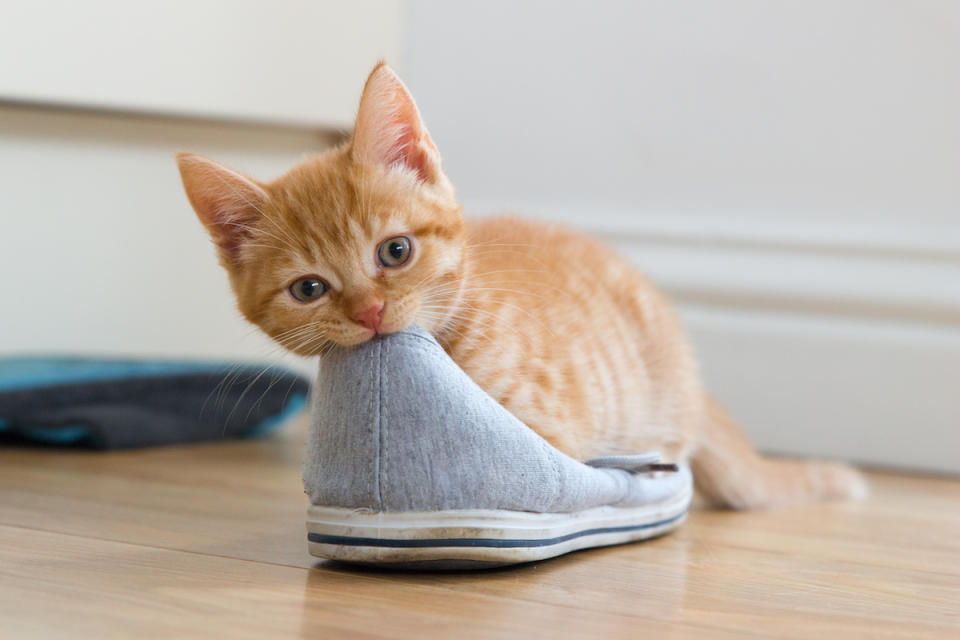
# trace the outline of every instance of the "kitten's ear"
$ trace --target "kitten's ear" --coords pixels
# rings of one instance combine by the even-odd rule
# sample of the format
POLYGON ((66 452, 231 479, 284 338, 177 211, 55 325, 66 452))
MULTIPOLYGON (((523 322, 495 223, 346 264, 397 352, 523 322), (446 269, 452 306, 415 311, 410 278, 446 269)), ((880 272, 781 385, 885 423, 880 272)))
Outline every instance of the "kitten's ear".
POLYGON ((414 100, 396 73, 385 62, 380 62, 372 71, 364 87, 352 140, 352 157, 355 162, 380 165, 388 167, 401 166, 415 171, 421 181, 434 184, 445 181, 440 168, 440 156, 422 121, 414 100))
POLYGON ((180 152, 176 155, 177 161, 186 194, 198 217, 210 234, 224 260, 232 262, 237 259, 240 247, 246 241, 250 239, 254 224, 259 218, 269 195, 251 179, 198 154, 180 152))

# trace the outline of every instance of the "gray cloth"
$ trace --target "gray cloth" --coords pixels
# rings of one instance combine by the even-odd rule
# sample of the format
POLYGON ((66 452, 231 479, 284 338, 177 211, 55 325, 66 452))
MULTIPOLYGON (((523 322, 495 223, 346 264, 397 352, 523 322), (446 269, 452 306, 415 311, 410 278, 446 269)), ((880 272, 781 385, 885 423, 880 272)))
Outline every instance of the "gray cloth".
MULTIPOLYGON (((305 489, 313 504, 384 511, 420 511, 462 509, 498 509, 563 514, 603 505, 631 506, 656 502, 690 490, 691 478, 686 466, 674 473, 630 473, 622 469, 590 467, 559 452, 483 391, 451 359, 424 329, 414 326, 406 331, 379 337, 355 347, 337 349, 323 358, 317 383, 304 472, 305 489)), ((634 467, 641 460, 630 458, 634 467)))

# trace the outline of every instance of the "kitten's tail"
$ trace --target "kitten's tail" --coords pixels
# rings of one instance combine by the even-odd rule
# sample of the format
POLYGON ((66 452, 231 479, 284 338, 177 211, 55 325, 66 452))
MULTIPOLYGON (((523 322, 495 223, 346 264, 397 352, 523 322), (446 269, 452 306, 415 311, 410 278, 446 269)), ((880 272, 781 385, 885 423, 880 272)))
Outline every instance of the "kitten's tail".
POLYGON ((867 494, 867 485, 862 475, 852 467, 840 463, 800 460, 767 459, 761 456, 755 451, 740 427, 717 402, 708 396, 706 400, 706 414, 708 422, 704 431, 704 440, 691 461, 697 487, 702 495, 717 504, 735 509, 762 509, 822 500, 860 498, 867 494))

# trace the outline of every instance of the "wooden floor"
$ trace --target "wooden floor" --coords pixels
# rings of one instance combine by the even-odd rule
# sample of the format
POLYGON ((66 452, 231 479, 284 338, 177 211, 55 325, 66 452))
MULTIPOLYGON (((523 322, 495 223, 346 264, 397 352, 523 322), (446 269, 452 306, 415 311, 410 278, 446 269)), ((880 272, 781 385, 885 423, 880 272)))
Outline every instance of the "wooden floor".
POLYGON ((314 561, 306 552, 303 497, 299 475, 303 428, 297 426, 267 440, 104 454, 20 448, 0 450, 0 638, 135 638, 410 637, 635 638, 692 637, 887 638, 960 637, 960 483, 943 479, 872 475, 874 496, 864 503, 814 506, 773 513, 696 512, 675 535, 639 544, 582 552, 538 564, 469 574, 426 574, 379 572, 314 561))

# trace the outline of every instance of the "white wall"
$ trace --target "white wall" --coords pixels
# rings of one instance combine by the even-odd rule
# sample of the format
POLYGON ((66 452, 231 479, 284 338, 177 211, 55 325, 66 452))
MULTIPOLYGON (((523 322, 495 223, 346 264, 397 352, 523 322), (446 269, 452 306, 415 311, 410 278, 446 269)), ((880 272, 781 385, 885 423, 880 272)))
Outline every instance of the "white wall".
POLYGON ((565 2, 496 0, 471 4, 413 0, 407 3, 403 71, 464 202, 475 212, 513 209, 586 228, 612 242, 674 295, 694 335, 709 384, 766 450, 837 456, 890 465, 960 472, 960 117, 960 4, 946 1, 801 1, 726 0, 565 2))
POLYGON ((0 299, 2 306, 0 353, 46 352, 136 354, 176 357, 256 358, 272 355, 272 348, 239 317, 223 271, 216 263, 213 248, 184 196, 173 155, 175 150, 192 149, 265 178, 280 174, 307 151, 324 149, 330 138, 312 131, 102 114, 48 111, 6 106, 0 109, 0 241, 0 299))
POLYGON ((836 218, 872 222, 922 221, 945 231, 958 229, 960 151, 960 5, 949 0, 914 2, 906 0, 723 0, 563 2, 493 0, 479 3, 409 0, 403 69, 464 198, 507 206, 557 204, 707 216, 787 216, 828 222, 836 218))
POLYGON ((198 151, 258 177, 268 178, 286 170, 304 154, 328 147, 334 131, 349 127, 366 74, 380 56, 395 57, 400 36, 398 0, 368 0, 349 4, 328 0, 173 0, 161 3, 132 3, 119 0, 39 0, 5 4, 0 28, 0 178, 0 353, 47 352, 130 354, 201 358, 274 358, 277 351, 239 317, 222 270, 183 193, 173 156, 176 150, 198 151))

